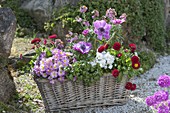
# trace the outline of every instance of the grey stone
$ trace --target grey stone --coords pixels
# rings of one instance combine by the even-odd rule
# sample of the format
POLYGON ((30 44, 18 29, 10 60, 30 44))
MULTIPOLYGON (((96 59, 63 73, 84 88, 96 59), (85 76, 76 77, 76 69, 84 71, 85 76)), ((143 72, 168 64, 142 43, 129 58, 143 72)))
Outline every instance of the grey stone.
POLYGON ((34 49, 32 49, 28 51, 23 54, 23 56, 27 57, 32 56, 34 56, 36 53, 34 49))
POLYGON ((15 16, 10 8, 0 8, 0 47, 1 45, 0 51, 0 55, 5 56, 3 57, 8 57, 10 55, 11 51, 12 43, 13 41, 16 28, 16 20, 15 16))
MULTIPOLYGON (((15 92, 16 91, 14 81, 13 83, 13 79, 10 72, 7 67, 7 64, 6 63, 2 63, 0 60, 1 65, 0 68, 0 76, 1 74, 0 83, 0 101, 4 102, 8 102, 11 97, 15 92)), ((1 57, 1 60, 3 60, 6 58, 1 57)))
MULTIPOLYGON (((76 5, 76 3, 80 0, 26 0, 21 6, 22 9, 29 12, 30 16, 32 16, 34 20, 38 26, 37 28, 40 30, 42 30, 44 26, 44 23, 48 21, 48 20, 52 18, 52 12, 55 11, 59 10, 62 6, 64 6, 68 4, 72 5, 76 5)), ((63 37, 67 33, 67 29, 63 29, 62 26, 62 25, 59 21, 56 26, 57 26, 53 31, 57 34, 58 34, 59 37, 63 37)))
POLYGON ((28 0, 30 1, 26 0, 21 6, 22 9, 26 11, 29 11, 27 12, 31 15, 29 16, 32 16, 35 22, 37 23, 38 27, 42 28, 44 24, 45 20, 46 21, 51 17, 53 5, 52 2, 52 0, 28 0))
POLYGON ((15 85, 13 81, 13 79, 8 68, 8 58, 10 54, 13 40, 14 39, 14 35, 16 28, 16 20, 15 16, 10 8, 0 8, 0 76, 1 74, 0 81, 0 101, 5 102, 7 102, 13 94, 15 91, 15 85))

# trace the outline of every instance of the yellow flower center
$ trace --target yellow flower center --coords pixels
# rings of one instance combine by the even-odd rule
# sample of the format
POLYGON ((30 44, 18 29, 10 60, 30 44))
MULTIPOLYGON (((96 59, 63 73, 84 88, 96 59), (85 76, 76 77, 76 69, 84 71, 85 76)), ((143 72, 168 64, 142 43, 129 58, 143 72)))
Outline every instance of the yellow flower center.
POLYGON ((135 65, 134 63, 134 67, 138 68, 136 67, 140 66, 136 63, 135 65))

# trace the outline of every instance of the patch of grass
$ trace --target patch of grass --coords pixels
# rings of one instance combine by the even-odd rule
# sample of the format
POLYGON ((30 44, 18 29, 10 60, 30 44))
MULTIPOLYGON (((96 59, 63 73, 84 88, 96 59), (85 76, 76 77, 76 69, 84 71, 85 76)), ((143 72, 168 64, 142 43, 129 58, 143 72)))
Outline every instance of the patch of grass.
MULTIPOLYGON (((44 107, 42 99, 36 84, 33 79, 32 75, 28 74, 25 74, 18 77, 16 76, 15 75, 14 80, 17 90, 15 95, 13 95, 13 96, 9 102, 7 103, 0 102, 0 113, 44 113, 44 107)), ((12 74, 14 74, 13 72, 12 74)))
POLYGON ((9 107, 3 103, 1 101, 0 103, 0 112, 2 112, 2 113, 6 111, 6 110, 11 111, 9 107))
POLYGON ((19 55, 24 53, 29 50, 30 50, 33 45, 31 44, 31 40, 34 38, 14 38, 13 44, 11 50, 11 56, 19 56, 19 55))
POLYGON ((13 106, 9 105, 2 102, 0 102, 0 113, 15 113, 22 112, 18 110, 13 106))
POLYGON ((16 107, 17 109, 29 112, 43 113, 44 108, 42 99, 36 84, 33 79, 33 76, 29 74, 25 74, 23 75, 22 75, 18 77, 14 77, 14 79, 17 89, 17 93, 13 98, 10 104, 16 107))

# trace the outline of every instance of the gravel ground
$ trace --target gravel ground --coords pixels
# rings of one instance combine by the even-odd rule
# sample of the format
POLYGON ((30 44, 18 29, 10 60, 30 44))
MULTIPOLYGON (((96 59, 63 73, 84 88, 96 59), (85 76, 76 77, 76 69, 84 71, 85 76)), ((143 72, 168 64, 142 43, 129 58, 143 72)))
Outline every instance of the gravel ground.
POLYGON ((166 74, 170 75, 170 56, 165 56, 163 57, 159 57, 157 60, 158 63, 155 64, 154 67, 145 73, 141 75, 140 76, 133 79, 132 82, 137 84, 137 88, 135 91, 131 92, 129 101, 125 105, 121 106, 115 106, 104 108, 87 108, 79 110, 73 110, 69 112, 72 113, 152 113, 152 111, 150 108, 146 106, 145 102, 145 98, 150 95, 153 95, 155 91, 157 91, 161 89, 157 84, 157 79, 160 75, 165 74, 166 74))

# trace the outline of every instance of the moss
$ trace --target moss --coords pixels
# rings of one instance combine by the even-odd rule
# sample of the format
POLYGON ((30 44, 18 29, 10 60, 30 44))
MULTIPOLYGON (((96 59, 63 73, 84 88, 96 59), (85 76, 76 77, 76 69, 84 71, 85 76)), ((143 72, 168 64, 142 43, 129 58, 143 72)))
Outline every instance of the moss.
POLYGON ((156 62, 156 58, 155 54, 151 51, 142 51, 141 53, 140 51, 139 58, 140 56, 141 67, 143 68, 143 72, 145 72, 153 67, 156 62))
POLYGON ((0 111, 1 113, 5 113, 5 111, 12 112, 14 112, 14 109, 10 108, 9 106, 2 102, 0 102, 0 111))

